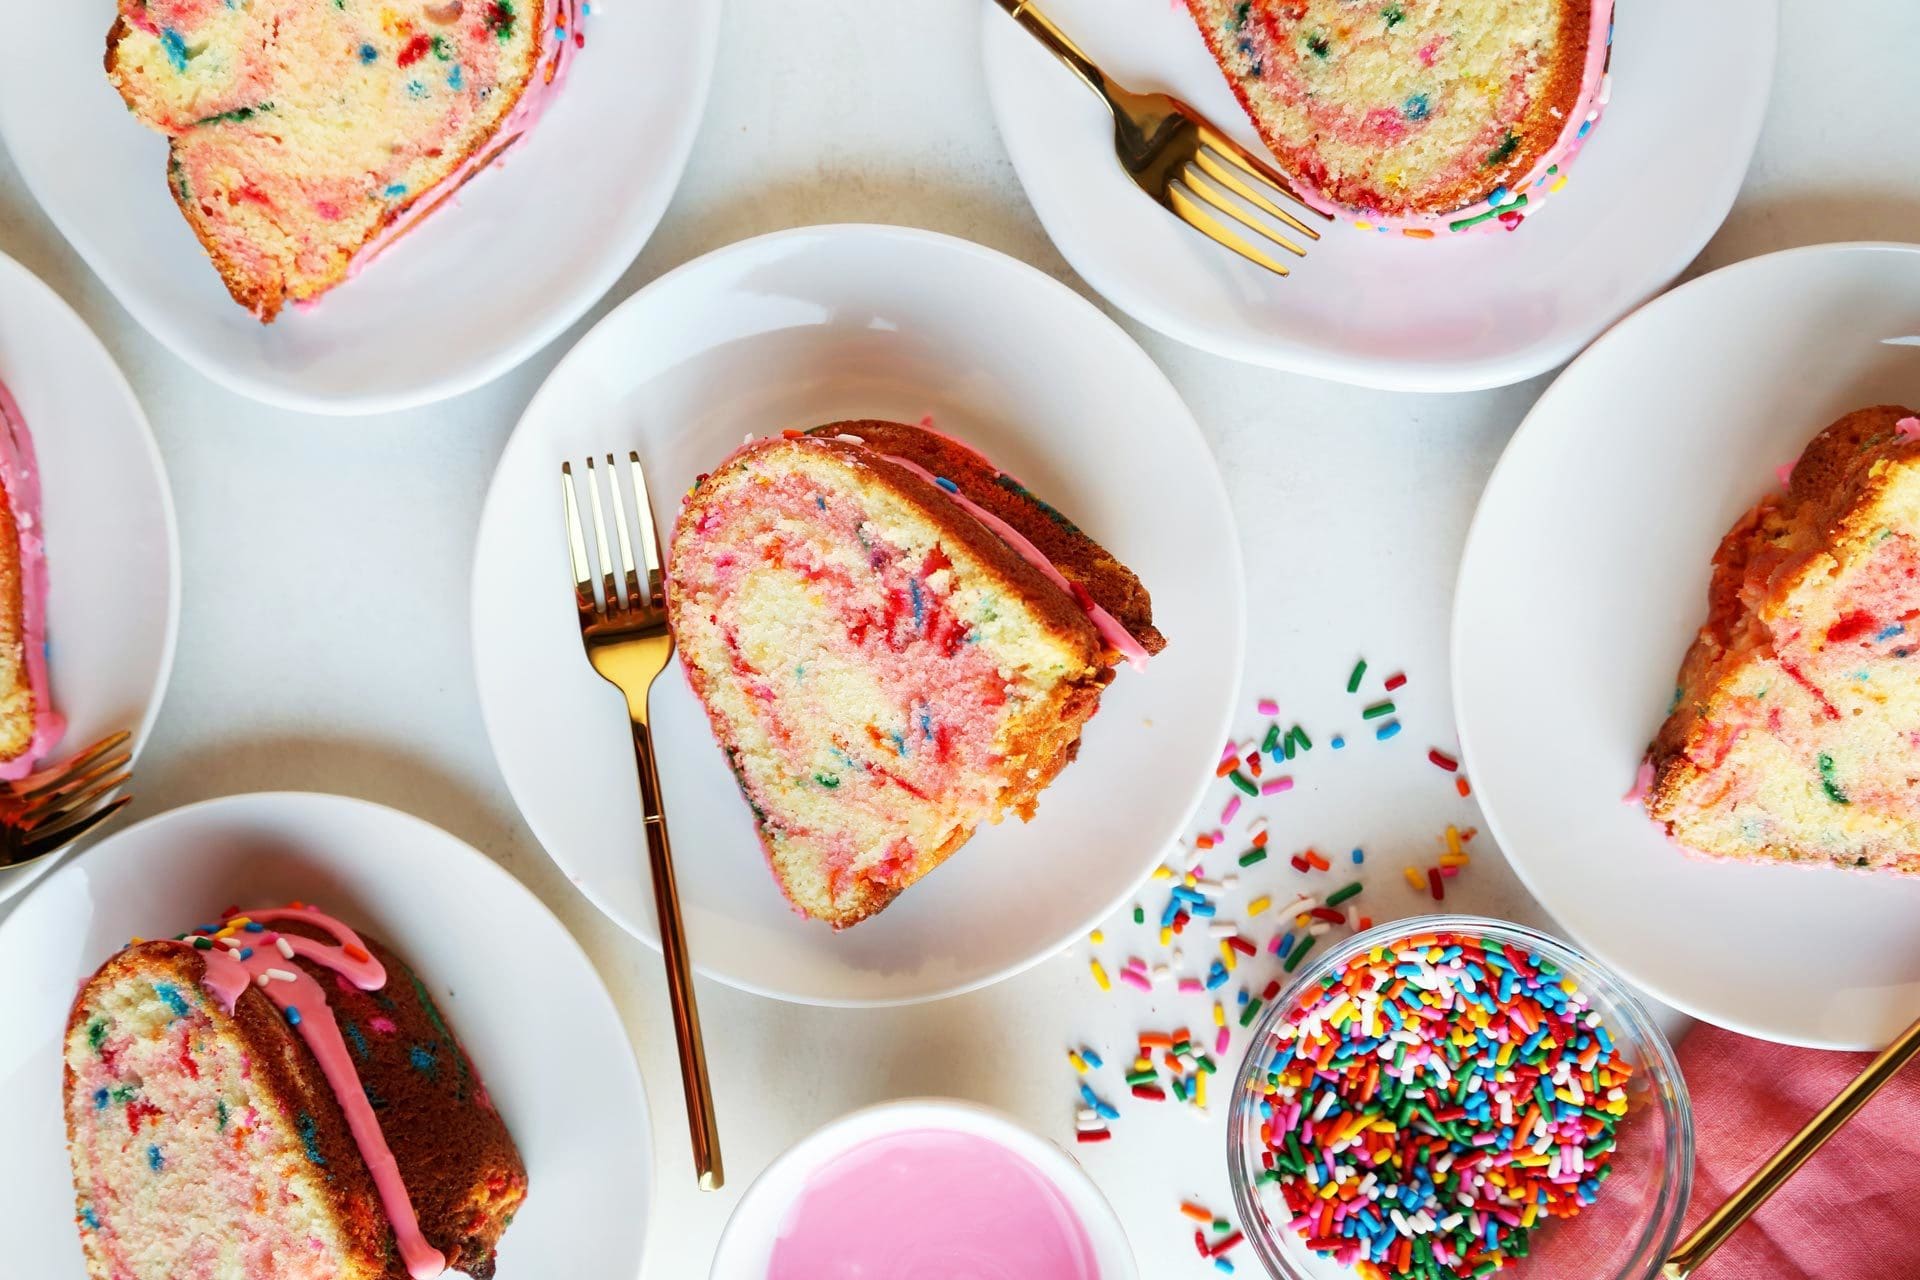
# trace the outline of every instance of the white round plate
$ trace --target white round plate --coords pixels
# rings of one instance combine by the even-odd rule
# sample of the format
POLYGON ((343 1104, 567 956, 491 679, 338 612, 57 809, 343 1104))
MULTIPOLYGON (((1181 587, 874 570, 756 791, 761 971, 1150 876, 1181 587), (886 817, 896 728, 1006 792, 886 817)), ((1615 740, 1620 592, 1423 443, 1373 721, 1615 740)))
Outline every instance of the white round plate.
POLYGON ((1117 908, 1149 873, 1197 805, 1226 732, 1240 661, 1244 593, 1235 533, 1217 469, 1189 412, 1146 354, 1092 305, 1043 273, 968 242, 903 228, 834 226, 784 232, 726 247, 657 281, 610 314, 553 371, 506 446, 483 514, 474 573, 473 633, 482 712, 509 788, 543 846, 595 903, 637 937, 658 943, 624 702, 586 664, 575 618, 557 481, 562 460, 637 448, 667 530, 690 483, 752 435, 864 417, 916 422, 928 414, 1071 515, 1142 578, 1169 646, 1144 672, 1121 669, 1086 732, 1079 757, 1041 797, 1035 821, 995 825, 878 916, 840 934, 792 913, 767 869, 751 817, 697 702, 676 666, 655 685, 652 702, 680 890, 694 957, 702 972, 747 990, 802 1002, 853 1005, 924 1000, 997 981, 1055 952, 1117 908))
POLYGON ((0 984, 0 1193, 6 1208, 8 1263, 41 1280, 79 1280, 85 1273, 75 1228, 59 1083, 65 1020, 75 989, 130 936, 171 933, 228 906, 310 900, 386 943, 418 969, 484 1078, 529 1170, 529 1197, 500 1242, 498 1280, 538 1276, 637 1277, 648 1226, 652 1184, 651 1132, 641 1079, 621 1019, 591 963, 559 921, 509 874, 463 842, 411 815, 343 796, 260 792, 217 799, 163 814, 114 835, 46 880, 0 926, 0 972, 34 978, 0 984))
MULTIPOLYGON (((1605 327, 1671 281, 1701 249, 1730 209, 1756 142, 1771 83, 1777 24, 1776 0, 1699 0, 1684 4, 1622 4, 1614 39, 1611 106, 1570 171, 1571 183, 1514 233, 1460 235, 1428 243, 1332 223, 1287 280, 1277 278, 1209 242, 1138 191, 1114 161, 1111 119, 1099 100, 989 0, 981 0, 987 78, 999 128, 1029 198, 1055 244, 1079 274, 1124 312, 1180 341, 1234 359, 1385 389, 1433 391, 1481 389, 1530 378, 1570 358, 1605 327)), ((1133 90, 1172 92, 1252 149, 1259 140, 1180 0, 1049 0, 1045 9, 1112 78, 1133 90)))
MULTIPOLYGON (((0 376, 19 404, 39 459, 49 581, 48 614, 49 672, 53 702, 69 724, 51 756, 56 761, 120 729, 134 730, 137 753, 158 711, 171 668, 179 608, 179 552, 170 490, 151 430, 131 389, 103 346, 57 294, 13 260, 0 254, 0 376)), ((0 903, 52 869, 58 858, 46 858, 18 867, 0 867, 0 903)))
POLYGON ((890 1134, 929 1130, 957 1132, 992 1141, 1024 1159, 1053 1184, 1085 1228, 1101 1280, 1136 1280, 1138 1272, 1128 1237, 1114 1209, 1080 1165, 1067 1152, 997 1111, 968 1102, 929 1098, 897 1100, 853 1112, 815 1131, 777 1157, 750 1185, 730 1217, 717 1246, 709 1280, 764 1280, 787 1213, 817 1170, 854 1147, 890 1134))
POLYGON ((205 376, 249 397, 306 412, 339 414, 393 411, 459 394, 497 377, 552 340, 591 306, 631 263, 663 214, 687 159, 706 97, 721 23, 719 2, 598 4, 584 23, 586 41, 540 125, 494 170, 476 176, 451 203, 308 311, 291 308, 266 327, 232 300, 171 197, 166 180, 168 141, 133 118, 101 69, 106 35, 115 17, 115 0, 64 0, 37 16, 32 40, 12 41, 0 55, 0 134, 37 201, 118 299, 144 327, 205 376))
POLYGON ((1778 482, 1774 471, 1842 412, 1879 403, 1920 404, 1920 351, 1882 340, 1920 333, 1920 246, 1828 245, 1779 253, 1715 271, 1646 306, 1597 342, 1557 379, 1521 425, 1489 482, 1467 541, 1456 597, 1453 637, 1455 699, 1462 747, 1492 833, 1527 886, 1577 941, 1652 994, 1694 1016, 1773 1041, 1845 1049, 1878 1048, 1920 1013, 1920 880, 1689 859, 1624 797, 1670 702, 1681 657, 1705 617, 1711 556, 1733 521, 1778 482))

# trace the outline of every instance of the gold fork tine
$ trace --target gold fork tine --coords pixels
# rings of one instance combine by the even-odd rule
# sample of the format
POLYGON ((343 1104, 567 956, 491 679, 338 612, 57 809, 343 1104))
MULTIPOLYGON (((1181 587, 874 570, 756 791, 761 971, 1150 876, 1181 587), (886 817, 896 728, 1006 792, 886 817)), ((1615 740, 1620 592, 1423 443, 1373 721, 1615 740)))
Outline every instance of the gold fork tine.
POLYGON ((40 770, 13 784, 14 798, 29 804, 49 791, 60 787, 78 772, 87 768, 106 754, 126 744, 131 738, 130 731, 122 730, 98 741, 69 760, 55 766, 40 770))
POLYGON ((102 807, 56 830, 34 832, 22 845, 20 861, 38 857, 71 843, 80 838, 112 816, 132 800, 132 796, 120 796, 102 807))
POLYGON ((635 566, 615 458, 610 452, 606 457, 608 480, 617 534, 617 541, 629 607, 638 606, 643 599, 635 566))
POLYGON ((1172 210, 1188 224, 1215 242, 1235 252, 1244 258, 1283 277, 1290 274, 1288 268, 1260 250, 1246 243, 1213 218, 1186 194, 1186 189, 1178 183, 1168 185, 1167 194, 1172 210))
POLYGON ((131 780, 131 772, 123 772, 116 776, 97 780, 86 792, 29 815, 24 824, 29 833, 36 833, 45 828, 52 828, 90 806, 96 801, 110 794, 131 780))
MULTIPOLYGON (((1294 190, 1288 180, 1268 164, 1197 115, 1190 115, 1202 143, 1244 174, 1258 181, 1282 197, 1310 209, 1294 190)), ((1304 224, 1296 224, 1299 230, 1317 240, 1318 233, 1304 224)), ((1318 214, 1325 220, 1329 215, 1318 214)))
POLYGON ((594 524, 595 544, 599 564, 606 612, 616 614, 622 607, 613 570, 598 478, 593 458, 589 457, 586 462, 586 475, 594 524))
POLYGON ((629 461, 645 565, 647 572, 647 597, 657 604, 664 603, 663 592, 662 565, 650 497, 637 451, 629 451, 629 461))
POLYGON ((1197 166, 1189 166, 1181 175, 1182 180, 1190 191, 1218 211, 1279 247, 1304 258, 1305 250, 1267 226, 1238 206, 1225 194, 1217 190, 1197 166))
POLYGON ((584 617, 598 612, 592 585, 592 573, 585 545, 573 475, 569 462, 562 462, 563 501, 571 562, 576 592, 576 602, 584 617))
MULTIPOLYGON (((1210 178, 1260 210, 1312 239, 1318 239, 1318 233, 1221 166, 1210 149, 1203 148, 1196 152, 1193 163, 1210 178)), ((1305 257, 1305 250, 1284 240, 1283 244, 1297 254, 1305 257)))
POLYGON ((40 813, 103 778, 121 770, 131 761, 130 752, 122 751, 100 761, 83 772, 72 775, 63 780, 39 789, 30 797, 23 797, 23 810, 30 816, 40 813))

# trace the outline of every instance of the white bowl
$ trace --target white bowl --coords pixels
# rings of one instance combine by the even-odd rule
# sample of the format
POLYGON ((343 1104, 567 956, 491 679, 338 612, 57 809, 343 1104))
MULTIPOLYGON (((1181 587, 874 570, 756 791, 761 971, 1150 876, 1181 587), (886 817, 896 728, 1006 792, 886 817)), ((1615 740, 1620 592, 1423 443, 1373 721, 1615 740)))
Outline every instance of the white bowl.
POLYGON ((1139 1274, 1126 1233, 1110 1203, 1071 1156, 1000 1112, 965 1101, 919 1097, 884 1103, 848 1114, 804 1138, 773 1161, 748 1187, 723 1230, 710 1273, 710 1280, 765 1280, 773 1248, 788 1210, 816 1172, 851 1148, 885 1135, 927 1129, 952 1131, 990 1140, 1030 1163, 1058 1190, 1083 1225, 1092 1244, 1101 1280, 1136 1280, 1139 1274))

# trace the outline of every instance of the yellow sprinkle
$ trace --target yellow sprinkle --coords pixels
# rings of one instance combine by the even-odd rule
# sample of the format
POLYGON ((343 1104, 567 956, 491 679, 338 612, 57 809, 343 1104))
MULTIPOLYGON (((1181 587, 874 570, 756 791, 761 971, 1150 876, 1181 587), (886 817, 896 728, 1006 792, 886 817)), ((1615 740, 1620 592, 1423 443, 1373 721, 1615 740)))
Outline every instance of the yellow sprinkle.
POLYGON ((1154 880, 1165 880, 1173 878, 1175 873, 1170 867, 1163 865, 1155 868, 1153 875, 1154 880))
POLYGON ((1457 827, 1450 824, 1445 830, 1445 840, 1448 853, 1455 856, 1461 855, 1463 851, 1459 832, 1457 827))
POLYGON ((1100 963, 1097 959, 1090 959, 1089 968, 1092 975, 1097 984, 1104 992, 1111 989, 1109 977, 1100 963))
POLYGON ((1403 874, 1408 884, 1417 891, 1424 891, 1429 887, 1419 873, 1413 866, 1403 867, 1403 874))
POLYGON ((1225 1026, 1225 1012, 1221 1003, 1217 1001, 1213 1004, 1213 1021, 1216 1026, 1225 1026))
POLYGON ((1231 973, 1236 967, 1236 953, 1226 940, 1222 939, 1220 943, 1220 950, 1224 967, 1231 973))
POLYGON ((1303 912, 1296 915, 1294 919, 1295 926, 1302 928, 1310 927, 1313 918, 1309 913, 1303 912))
POLYGON ((1463 853, 1458 854, 1448 853, 1440 856, 1439 865, 1443 867, 1462 867, 1468 865, 1470 861, 1469 856, 1463 853))
POLYGON ((138 945, 144 941, 144 939, 140 937, 136 936, 129 939, 129 945, 138 945))
POLYGON ((1553 182, 1549 185, 1548 190, 1549 194, 1559 192, 1567 183, 1568 179, 1568 175, 1562 174, 1553 182))
POLYGON ((1208 1072, 1198 1072, 1194 1077, 1194 1084, 1190 1094, 1195 1106, 1204 1108, 1206 1101, 1206 1085, 1208 1072))
POLYGON ((1160 931, 1159 940, 1161 946, 1166 947, 1171 945, 1173 938, 1173 931, 1171 926, 1163 926, 1160 931))
POLYGON ((1104 942, 1104 934, 1100 929, 1094 929, 1089 936, 1089 941, 1093 944, 1098 945, 1104 942))
POLYGON ((1076 1071, 1083 1074, 1089 1069, 1085 1061, 1077 1051, 1069 1050, 1068 1055, 1070 1062, 1076 1071))
POLYGON ((1255 917, 1261 914, 1271 906, 1271 897, 1263 895, 1248 904, 1247 911, 1249 917, 1255 917))
POLYGON ((1154 1065, 1150 1057, 1144 1056, 1136 1058, 1133 1063, 1132 1070, 1136 1072, 1144 1071, 1153 1069, 1154 1065))
POLYGON ((1183 879, 1185 887, 1190 888, 1196 887, 1198 883, 1198 878, 1194 872, 1190 871, 1185 874, 1183 879))
POLYGON ((1364 231, 1373 229, 1371 224, 1361 221, 1356 221, 1352 224, 1356 229, 1364 231))

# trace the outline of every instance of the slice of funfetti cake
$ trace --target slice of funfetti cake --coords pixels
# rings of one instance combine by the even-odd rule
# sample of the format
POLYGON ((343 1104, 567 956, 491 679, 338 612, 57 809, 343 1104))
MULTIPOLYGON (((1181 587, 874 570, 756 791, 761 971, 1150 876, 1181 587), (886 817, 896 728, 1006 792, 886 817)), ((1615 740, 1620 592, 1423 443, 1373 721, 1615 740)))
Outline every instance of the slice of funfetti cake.
POLYGON ((173 196, 237 302, 270 322, 286 303, 314 300, 434 207, 530 128, 579 44, 578 0, 121 0, 105 56, 108 76, 137 117, 172 140, 167 177, 173 196))
POLYGON ((853 422, 749 443, 697 484, 677 521, 670 553, 670 609, 679 655, 757 819, 759 835, 782 891, 802 914, 843 927, 866 919, 953 853, 980 825, 1011 811, 1030 818, 1039 794, 1072 758, 1117 660, 1141 661, 1164 645, 1139 580, 1077 528, 964 446, 927 430, 892 423, 853 422))
POLYGON ((1766 497, 1730 530, 1714 558, 1708 618, 1683 662, 1672 711, 1650 750, 1645 807, 1679 845, 1710 857, 1920 873, 1920 416, 1904 406, 1879 406, 1847 414, 1816 437, 1792 468, 1787 491, 1766 497))

